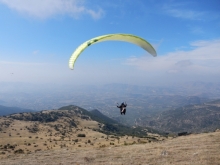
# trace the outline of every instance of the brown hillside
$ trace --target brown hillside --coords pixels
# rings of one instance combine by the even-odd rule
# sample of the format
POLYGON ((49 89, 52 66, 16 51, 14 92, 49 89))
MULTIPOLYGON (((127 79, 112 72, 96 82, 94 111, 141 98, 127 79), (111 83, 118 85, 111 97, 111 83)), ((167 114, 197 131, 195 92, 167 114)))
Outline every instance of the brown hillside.
POLYGON ((35 153, 25 154, 20 154, 12 155, 6 158, 0 160, 0 164, 4 165, 17 164, 29 164, 33 165, 42 164, 53 164, 58 165, 65 164, 78 164, 111 165, 119 165, 124 164, 129 165, 149 164, 153 165, 159 164, 164 165, 169 164, 178 165, 176 164, 185 165, 191 164, 196 165, 218 165, 220 161, 220 132, 216 132, 212 133, 208 133, 198 134, 175 138, 166 140, 162 142, 157 142, 142 144, 124 145, 116 147, 117 146, 111 146, 99 148, 94 147, 84 148, 65 148, 54 150, 44 151, 40 151, 35 153))
POLYGON ((106 135, 97 131, 103 127, 103 124, 92 120, 87 116, 83 115, 77 111, 70 111, 66 110, 58 111, 53 110, 51 111, 44 111, 34 114, 29 113, 15 114, 13 116, 3 117, 0 118, 0 165, 21 164, 31 164, 35 165, 42 164, 92 164, 96 165, 103 164, 103 165, 110 164, 175 164, 219 164, 220 160, 220 132, 216 131, 211 133, 195 134, 188 135, 175 138, 171 137, 167 138, 156 134, 152 134, 148 132, 147 136, 143 138, 128 136, 124 136, 106 135))
POLYGON ((166 138, 159 135, 149 133, 145 138, 141 138, 129 136, 125 136, 107 135, 99 132, 103 128, 105 124, 95 121, 91 120, 90 116, 83 115, 77 110, 72 111, 68 110, 50 110, 34 113, 25 113, 15 114, 5 117, 0 117, 0 158, 4 158, 13 157, 16 155, 23 155, 30 154, 47 151, 49 150, 56 151, 64 148, 69 150, 78 149, 87 149, 102 148, 116 146, 126 145, 138 143, 147 143, 151 142, 165 139, 166 138))
POLYGON ((148 138, 140 138, 128 136, 122 136, 118 137, 110 135, 109 136, 93 130, 95 128, 99 128, 100 124, 91 120, 74 117, 74 121, 77 125, 77 127, 71 126, 65 116, 58 120, 47 123, 41 123, 33 121, 24 121, 8 118, 0 118, 0 123, 1 127, 0 134, 0 165, 21 164, 72 164, 92 164, 96 165, 101 164, 105 165, 110 164, 170 164, 205 164, 203 165, 212 164, 219 164, 220 160, 220 132, 197 134, 193 134, 175 138, 166 138, 153 134, 148 134, 148 138))

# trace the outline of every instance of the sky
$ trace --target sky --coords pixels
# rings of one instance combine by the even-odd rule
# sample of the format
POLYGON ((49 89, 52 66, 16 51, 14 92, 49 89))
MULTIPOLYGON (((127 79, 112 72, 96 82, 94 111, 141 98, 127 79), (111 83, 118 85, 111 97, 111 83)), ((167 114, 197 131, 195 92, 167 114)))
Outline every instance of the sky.
POLYGON ((220 82, 220 1, 218 0, 144 0, 113 0, 109 1, 97 0, 46 0, 42 1, 30 0, 0 0, 0 82, 17 82, 45 84, 91 84, 99 84, 120 83, 144 85, 163 84, 175 83, 193 81, 216 82, 220 82), (154 46, 157 52, 157 57, 153 57, 141 48, 129 43, 113 41, 96 44, 90 47, 83 52, 76 62, 74 70, 68 69, 68 62, 71 55, 78 46, 85 41, 100 35, 110 34, 111 33, 127 33, 139 36, 145 39, 154 46))

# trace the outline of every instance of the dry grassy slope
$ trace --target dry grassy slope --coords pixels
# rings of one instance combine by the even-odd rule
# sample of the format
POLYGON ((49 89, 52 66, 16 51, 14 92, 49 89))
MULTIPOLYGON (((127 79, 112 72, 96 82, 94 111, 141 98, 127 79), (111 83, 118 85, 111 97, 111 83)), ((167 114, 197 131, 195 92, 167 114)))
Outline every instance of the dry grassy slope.
POLYGON ((12 156, 16 154, 30 154, 43 151, 50 150, 59 150, 62 148, 73 150, 71 149, 96 148, 100 148, 112 146, 116 146, 125 145, 133 143, 147 143, 150 141, 161 140, 165 138, 153 134, 148 136, 148 138, 143 138, 140 140, 136 137, 122 136, 124 137, 118 137, 110 135, 108 136, 99 132, 93 131, 102 128, 103 124, 96 122, 76 111, 63 110, 61 111, 53 110, 43 111, 42 110, 41 114, 37 113, 34 115, 30 113, 14 114, 13 116, 3 117, 0 118, 0 158, 4 158, 12 156), (35 120, 36 117, 39 120, 50 120, 52 122, 25 121, 26 120, 35 120), (57 116, 57 112, 61 114, 56 120, 52 121, 51 120, 57 116), (79 137, 80 133, 86 136, 84 137, 79 137), (51 114, 49 119, 47 118, 49 114, 51 114), (16 120, 21 119, 23 120, 16 120))
MULTIPOLYGON (((107 164, 218 164, 220 161, 220 132, 215 132, 211 133, 190 135, 184 137, 172 138, 165 138, 155 134, 149 134, 147 138, 140 138, 128 136, 119 137, 109 136, 93 130, 102 127, 98 122, 93 121, 74 111, 75 115, 72 114, 71 122, 72 121, 78 125, 74 128, 74 124, 70 124, 70 119, 65 114, 74 112, 62 110, 63 116, 53 122, 48 122, 24 121, 8 118, 0 117, 0 164, 52 164, 107 164), (87 137, 78 137, 77 134, 85 134, 87 137)), ((55 111, 43 111, 44 115, 55 111)), ((25 113, 22 117, 27 117, 31 114, 25 113)), ((19 116, 20 114, 15 114, 19 116)))
POLYGON ((111 165, 136 165, 143 164, 160 165, 158 164, 165 165, 171 164, 176 165, 216 165, 220 164, 220 132, 211 132, 213 133, 193 134, 186 136, 178 137, 173 139, 169 139, 162 141, 143 144, 124 145, 118 146, 111 146, 98 148, 93 146, 91 147, 81 147, 65 148, 53 150, 45 151, 40 151, 36 153, 11 155, 6 158, 0 159, 0 164, 4 165, 17 164, 29 164, 33 165, 44 164, 78 164, 111 165))

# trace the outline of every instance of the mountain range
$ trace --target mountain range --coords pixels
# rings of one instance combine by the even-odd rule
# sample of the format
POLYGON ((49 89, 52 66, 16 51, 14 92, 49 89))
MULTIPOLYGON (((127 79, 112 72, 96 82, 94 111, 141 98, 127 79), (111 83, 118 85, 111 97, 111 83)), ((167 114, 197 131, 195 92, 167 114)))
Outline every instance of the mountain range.
POLYGON ((30 109, 26 109, 17 107, 8 107, 0 105, 0 116, 2 116, 9 115, 14 113, 29 112, 34 112, 34 111, 30 109))
POLYGON ((213 131, 219 128, 220 128, 220 100, 216 100, 210 102, 199 104, 184 106, 170 110, 164 111, 154 116, 149 117, 149 116, 144 117, 140 118, 136 121, 138 125, 151 127, 155 129, 167 132, 195 132, 199 133, 202 132, 208 132, 213 131))

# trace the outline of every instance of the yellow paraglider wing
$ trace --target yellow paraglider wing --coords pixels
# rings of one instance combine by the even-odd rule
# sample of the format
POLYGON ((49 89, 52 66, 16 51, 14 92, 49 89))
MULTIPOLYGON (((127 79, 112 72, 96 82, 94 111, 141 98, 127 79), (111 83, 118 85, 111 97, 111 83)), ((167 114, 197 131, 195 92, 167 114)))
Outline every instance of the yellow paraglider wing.
POLYGON ((76 61, 79 56, 85 49, 91 45, 95 44, 95 43, 112 40, 119 41, 123 41, 132 43, 137 45, 141 47, 151 54, 153 56, 157 56, 157 54, 155 50, 152 45, 142 38, 134 35, 128 34, 107 34, 109 35, 104 35, 93 38, 87 41, 82 44, 74 51, 69 60, 69 68, 72 69, 74 68, 74 65, 76 61))

